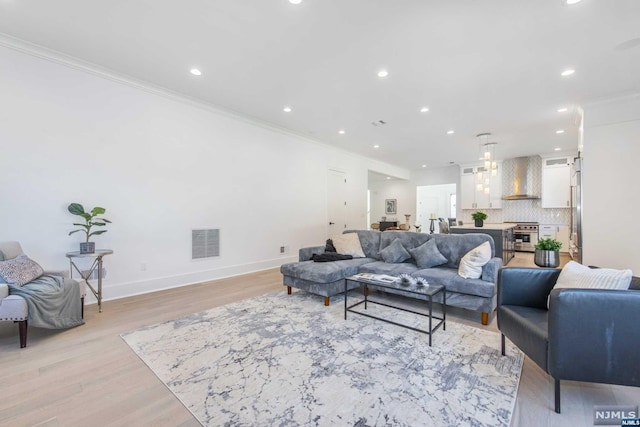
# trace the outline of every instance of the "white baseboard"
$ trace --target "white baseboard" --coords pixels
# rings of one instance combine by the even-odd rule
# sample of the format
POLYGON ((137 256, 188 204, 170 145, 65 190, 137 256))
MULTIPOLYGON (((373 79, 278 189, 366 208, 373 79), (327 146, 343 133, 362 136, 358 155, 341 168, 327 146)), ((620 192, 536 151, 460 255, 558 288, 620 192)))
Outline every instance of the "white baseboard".
MULTIPOLYGON (((179 275, 161 277, 140 281, 125 282, 112 284, 103 283, 103 301, 113 300, 175 288, 196 284, 208 281, 216 280, 248 274, 275 268, 285 263, 292 262, 296 262, 298 259, 297 255, 291 257, 272 259, 249 264, 245 264, 225 267, 217 269, 196 272, 179 275)), ((95 304, 97 301, 89 289, 85 298, 85 304, 95 304)))

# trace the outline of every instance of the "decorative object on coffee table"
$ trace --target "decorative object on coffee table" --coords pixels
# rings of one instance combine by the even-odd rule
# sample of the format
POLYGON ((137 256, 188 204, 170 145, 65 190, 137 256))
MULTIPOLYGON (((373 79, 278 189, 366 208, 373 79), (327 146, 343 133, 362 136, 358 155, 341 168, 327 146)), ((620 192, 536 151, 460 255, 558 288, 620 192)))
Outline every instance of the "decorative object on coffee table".
POLYGON ((481 211, 477 211, 472 214, 472 219, 474 220, 476 228, 477 227, 483 227, 483 221, 487 218, 487 214, 481 211))
POLYGON ((92 227, 99 227, 106 226, 107 223, 112 223, 107 219, 98 217, 106 212, 106 209, 101 207, 95 207, 89 212, 85 212, 83 205, 76 203, 71 203, 68 207, 68 211, 73 214, 82 217, 85 221, 85 223, 76 223, 72 224, 81 228, 69 232, 69 236, 77 232, 84 232, 86 236, 86 241, 81 243, 80 244, 80 254, 91 254, 95 252, 95 243, 89 241, 91 236, 102 234, 108 230, 99 230, 91 231, 92 227))
POLYGON ((411 276, 408 274, 402 274, 399 276, 399 280, 400 278, 399 284, 403 286, 408 286, 413 285, 417 283, 416 279, 411 276))
POLYGON ((560 256, 559 251, 562 246, 561 242, 552 238, 543 238, 538 240, 535 246, 534 263, 540 267, 546 267, 557 268, 560 263, 560 256))

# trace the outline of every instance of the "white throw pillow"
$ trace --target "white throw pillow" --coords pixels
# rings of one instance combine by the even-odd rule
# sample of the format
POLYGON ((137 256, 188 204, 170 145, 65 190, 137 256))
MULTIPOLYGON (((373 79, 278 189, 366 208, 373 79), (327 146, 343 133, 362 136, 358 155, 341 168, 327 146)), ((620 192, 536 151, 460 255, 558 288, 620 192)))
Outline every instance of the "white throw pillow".
POLYGON ((331 238, 334 246, 338 254, 351 255, 354 257, 365 257, 359 238, 357 233, 345 233, 347 234, 336 235, 331 238))
POLYGON ((471 279, 477 279, 481 277, 482 273, 482 267, 490 261, 491 257, 491 247, 489 242, 487 241, 469 251, 468 253, 464 255, 459 264, 458 275, 464 278, 471 279))
POLYGON ((629 288, 632 276, 632 272, 630 269, 622 270, 603 268, 593 269, 573 261, 569 261, 563 268, 553 289, 565 288, 584 289, 617 289, 624 290, 629 288))

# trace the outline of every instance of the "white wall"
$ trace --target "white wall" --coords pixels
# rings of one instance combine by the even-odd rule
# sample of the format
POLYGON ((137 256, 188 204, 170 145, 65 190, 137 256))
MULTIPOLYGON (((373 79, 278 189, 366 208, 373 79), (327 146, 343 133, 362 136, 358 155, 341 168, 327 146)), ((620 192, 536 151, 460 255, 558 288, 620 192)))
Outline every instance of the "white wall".
POLYGON ((392 180, 390 181, 369 182, 369 187, 371 198, 371 222, 377 222, 381 220, 381 217, 385 216, 387 221, 392 221, 397 220, 399 224, 406 222, 405 214, 412 214, 410 221, 412 226, 415 219, 415 189, 412 190, 408 182, 404 180, 392 180), (385 199, 397 199, 397 214, 391 215, 385 213, 385 199))
MULTIPOLYGON (((460 182, 460 168, 456 165, 446 167, 431 169, 424 169, 417 171, 411 171, 410 175, 405 179, 385 181, 369 182, 369 188, 371 191, 371 221, 376 222, 380 220, 381 216, 387 216, 388 220, 393 218, 398 220, 401 224, 405 222, 405 218, 404 214, 411 214, 410 222, 412 226, 415 222, 417 209, 416 203, 417 187, 427 185, 437 185, 455 183, 457 189, 456 193, 459 194, 460 182), (384 210, 384 203, 385 199, 397 199, 398 212, 395 216, 385 215, 384 210)), ((426 224, 422 222, 423 230, 428 229, 428 220, 426 224)))
POLYGON ((638 166, 640 157, 640 97, 636 96, 585 107, 584 118, 583 217, 583 264, 617 268, 631 268, 636 276, 640 274, 640 260, 638 246, 638 233, 635 228, 640 207, 639 191, 637 187, 638 166))
POLYGON ((349 154, 276 129, 268 128, 176 97, 128 85, 0 46, 0 201, 0 240, 19 240, 27 253, 46 268, 68 269, 65 252, 77 250, 81 235, 66 236, 78 219, 65 211, 69 202, 81 202, 85 207, 102 206, 108 210, 105 216, 113 222, 104 235, 95 237, 97 248, 113 248, 114 254, 105 258, 105 295, 107 299, 270 268, 297 258, 298 247, 323 243, 326 231, 327 169, 338 168, 347 174, 350 200, 348 228, 366 228, 367 170, 374 169, 398 174, 409 173, 393 166, 349 154), (221 228, 221 257, 197 261, 190 261, 191 228, 221 228), (284 256, 278 252, 283 244, 290 249, 284 256))

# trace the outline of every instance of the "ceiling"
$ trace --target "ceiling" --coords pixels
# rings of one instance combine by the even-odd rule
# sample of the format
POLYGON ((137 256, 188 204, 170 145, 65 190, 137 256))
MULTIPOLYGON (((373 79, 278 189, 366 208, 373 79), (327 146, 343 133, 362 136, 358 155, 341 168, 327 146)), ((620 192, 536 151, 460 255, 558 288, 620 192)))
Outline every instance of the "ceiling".
POLYGON ((579 107, 588 103, 640 92, 640 0, 585 0, 570 6, 559 0, 535 1, 517 0, 304 0, 296 6, 287 0, 192 0, 188 1, 128 0, 0 0, 0 33, 56 51, 105 68, 118 75, 145 82, 310 138, 412 170, 478 161, 479 133, 491 132, 497 158, 553 153, 554 149, 575 150, 578 145, 579 107), (569 67, 576 70, 572 76, 562 77, 561 72, 569 67), (376 75, 381 68, 389 71, 384 79, 376 75), (191 68, 201 69, 202 76, 190 75, 191 68))

